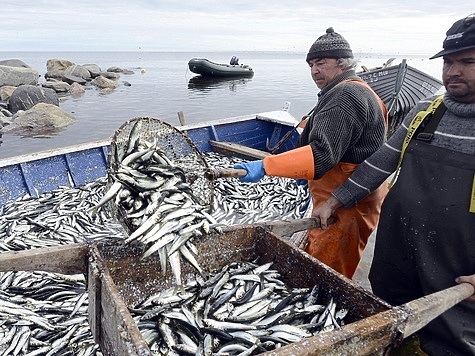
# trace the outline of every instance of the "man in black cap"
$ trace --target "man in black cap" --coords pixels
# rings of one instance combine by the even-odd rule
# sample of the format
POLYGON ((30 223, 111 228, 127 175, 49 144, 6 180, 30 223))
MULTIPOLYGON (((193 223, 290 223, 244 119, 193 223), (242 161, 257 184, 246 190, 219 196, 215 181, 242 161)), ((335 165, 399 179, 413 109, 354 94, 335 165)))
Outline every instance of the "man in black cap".
MULTIPOLYGON (((426 99, 417 104, 406 117, 402 124, 381 149, 366 160, 313 214, 321 220, 322 229, 326 227, 328 218, 336 211, 351 207, 386 180, 392 172, 396 172, 397 177, 383 204, 376 239, 374 256, 369 276, 373 292, 393 305, 399 305, 420 297, 451 287, 456 283, 467 282, 475 285, 475 13, 458 21, 447 31, 442 50, 431 58, 443 57, 442 79, 447 92, 443 95, 426 99)), ((464 300, 422 328, 418 334, 422 350, 431 355, 475 355, 475 304, 464 300)), ((474 295, 468 301, 475 301, 474 295)))
MULTIPOLYGON (((386 108, 379 98, 366 83, 357 76, 354 69, 356 62, 349 44, 344 37, 335 32, 333 28, 329 28, 311 46, 306 58, 313 79, 319 89, 318 102, 309 118, 299 140, 299 148, 267 157, 262 160, 243 163, 234 167, 248 170, 248 174, 240 180, 248 182, 256 182, 265 175, 277 176, 308 180, 308 185, 312 198, 314 208, 327 199, 332 191, 347 178, 356 167, 380 147, 386 141, 387 119, 386 108)), ((387 184, 382 184, 380 188, 353 208, 337 213, 336 221, 328 230, 312 229, 308 230, 308 244, 305 251, 347 277, 352 277, 359 262, 361 254, 371 233, 377 224, 382 201, 387 192, 387 184)))

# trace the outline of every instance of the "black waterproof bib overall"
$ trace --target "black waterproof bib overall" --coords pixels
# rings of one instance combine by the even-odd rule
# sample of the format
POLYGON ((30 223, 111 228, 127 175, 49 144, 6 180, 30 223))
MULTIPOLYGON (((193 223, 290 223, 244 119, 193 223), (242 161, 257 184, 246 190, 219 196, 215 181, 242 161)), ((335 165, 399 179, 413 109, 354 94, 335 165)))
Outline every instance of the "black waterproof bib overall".
MULTIPOLYGON (((475 274, 475 214, 468 211, 474 182, 475 164, 475 156, 437 147, 413 138, 406 151, 398 179, 383 203, 376 240, 374 256, 369 277, 374 293, 391 304, 398 305, 420 297, 456 285, 455 277, 475 274)), ((475 303, 461 302, 430 323, 418 333, 422 349, 430 355, 460 355, 475 354, 475 303)))

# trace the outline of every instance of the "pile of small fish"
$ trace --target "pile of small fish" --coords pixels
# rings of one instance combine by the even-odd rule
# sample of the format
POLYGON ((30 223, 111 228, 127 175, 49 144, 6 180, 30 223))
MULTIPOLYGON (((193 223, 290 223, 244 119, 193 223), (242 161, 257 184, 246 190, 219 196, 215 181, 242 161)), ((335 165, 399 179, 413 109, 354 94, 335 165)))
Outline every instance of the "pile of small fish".
MULTIPOLYGON (((222 178, 214 181, 214 197, 212 215, 219 223, 227 225, 248 224, 263 222, 299 219, 304 216, 310 201, 309 191, 301 185, 297 185, 294 179, 265 176, 257 183, 242 183, 236 178, 222 178)), ((203 154, 210 166, 231 168, 237 163, 241 163, 243 159, 212 152, 207 152, 203 154)))
MULTIPOLYGON (((71 276, 53 273, 46 274, 35 272, 0 272, 0 305, 1 309, 0 336, 0 355, 9 349, 11 354, 48 354, 47 348, 52 350, 50 354, 77 355, 101 355, 90 334, 85 332, 88 300, 84 292, 84 276, 72 282, 71 276), (46 306, 45 298, 32 298, 30 293, 35 285, 39 286, 47 279, 50 285, 44 289, 50 289, 60 300, 48 299, 54 306, 46 306), (60 327, 64 322, 58 319, 58 314, 68 318, 72 314, 69 326, 77 331, 68 333, 69 329, 60 327), (42 323, 43 318, 58 327, 51 331, 48 324, 42 323), (70 296, 67 303, 61 296, 61 292, 70 296), (82 302, 81 307, 73 314, 73 309, 82 302), (29 338, 28 346, 22 343, 29 338), (70 342, 66 343, 66 336, 70 337, 70 342), (48 334, 50 339, 41 337, 48 334), (56 352, 59 348, 64 346, 63 350, 56 352), (33 323, 31 313, 35 314, 33 323), (65 278, 71 284, 65 284, 65 278)), ((85 242, 94 242, 115 240, 119 243, 123 242, 127 237, 122 226, 112 217, 108 209, 95 209, 107 193, 107 178, 105 177, 80 187, 64 187, 36 197, 27 196, 5 204, 0 209, 0 251, 15 251, 85 242)), ((214 210, 212 217, 220 224, 232 225, 272 219, 282 212, 279 220, 283 218, 295 219, 300 217, 301 208, 306 202, 294 180, 274 177, 267 177, 261 181, 271 180, 275 190, 268 188, 267 192, 262 191, 261 183, 254 184, 240 183, 236 178, 215 181, 214 210), (240 199, 239 206, 232 206, 233 201, 240 199), (266 204, 257 204, 261 200, 266 204), (267 212, 272 211, 272 216, 267 212)), ((219 163, 220 156, 214 154, 209 158, 217 165, 233 165, 228 160, 219 163)))
POLYGON ((326 305, 319 304, 318 287, 310 288, 288 288, 281 279, 278 271, 271 269, 272 263, 261 265, 252 262, 229 263, 219 271, 205 279, 196 279, 186 283, 183 290, 177 293, 176 288, 170 288, 148 298, 143 302, 131 309, 131 313, 151 351, 161 355, 183 354, 190 355, 236 355, 244 352, 248 356, 271 350, 312 336, 324 331, 340 328, 347 313, 346 309, 336 310, 336 305, 332 299, 326 305))
POLYGON ((111 211, 117 211, 120 219, 125 221, 126 226, 130 226, 130 235, 125 239, 125 243, 141 243, 147 248, 141 258, 145 258, 155 253, 159 256, 161 264, 162 274, 166 275, 168 262, 179 286, 181 282, 181 259, 187 260, 199 273, 204 273, 196 260, 197 250, 193 243, 193 239, 209 232, 211 224, 217 224, 216 220, 206 211, 207 207, 202 205, 200 200, 196 198, 186 179, 185 171, 170 160, 157 143, 142 139, 137 141, 114 169, 110 169, 109 174, 113 182, 101 201, 93 210, 97 209, 113 199, 115 206, 111 211))
MULTIPOLYGON (((45 272, 25 272, 9 271, 0 273, 0 355, 102 355, 98 345, 94 342, 87 319, 88 311, 88 301, 84 275, 67 275, 45 272)), ((77 243, 94 242, 117 239, 118 242, 124 238, 123 229, 116 223, 110 223, 110 216, 106 215, 106 211, 99 212, 93 216, 85 211, 98 203, 105 191, 106 180, 105 178, 77 188, 66 187, 44 194, 37 198, 26 196, 3 205, 0 212, 0 252, 16 251, 77 243)))
POLYGON ((35 248, 49 247, 84 242, 94 242, 117 239, 118 241, 124 238, 124 232, 120 225, 113 221, 106 210, 102 210, 93 215, 87 212, 93 207, 97 205, 104 193, 107 179, 103 178, 80 187, 73 188, 65 187, 43 194, 38 197, 25 196, 14 201, 4 204, 0 210, 0 251, 17 251, 35 248))
POLYGON ((44 272, 17 272, 11 271, 0 274, 0 319, 0 355, 102 355, 97 344, 93 340, 87 318, 88 312, 87 294, 84 275, 72 276, 61 275, 44 272))

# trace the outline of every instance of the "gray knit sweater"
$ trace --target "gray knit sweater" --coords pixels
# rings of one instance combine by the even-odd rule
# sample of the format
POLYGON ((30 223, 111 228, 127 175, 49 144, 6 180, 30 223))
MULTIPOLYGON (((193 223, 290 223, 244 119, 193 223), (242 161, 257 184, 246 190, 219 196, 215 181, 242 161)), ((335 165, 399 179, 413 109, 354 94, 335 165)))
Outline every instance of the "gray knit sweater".
POLYGON ((337 77, 318 94, 319 98, 315 109, 299 139, 299 146, 310 145, 313 152, 315 167, 314 179, 319 179, 339 162, 346 162, 360 164, 380 147, 385 141, 385 131, 383 115, 378 101, 373 93, 363 85, 353 82, 341 82, 348 79, 362 81, 353 70, 349 70, 337 77))
MULTIPOLYGON (((384 146, 378 151, 362 163, 346 182, 334 191, 333 195, 346 207, 350 207, 368 195, 377 188, 395 171, 400 155, 403 141, 406 135, 409 125, 416 113, 427 108, 437 96, 433 96, 418 103, 408 114, 401 125, 384 146)), ((455 101, 445 92, 444 101, 447 108, 435 132, 434 137, 430 144, 448 149, 473 155, 475 160, 475 104, 466 104, 455 101)))

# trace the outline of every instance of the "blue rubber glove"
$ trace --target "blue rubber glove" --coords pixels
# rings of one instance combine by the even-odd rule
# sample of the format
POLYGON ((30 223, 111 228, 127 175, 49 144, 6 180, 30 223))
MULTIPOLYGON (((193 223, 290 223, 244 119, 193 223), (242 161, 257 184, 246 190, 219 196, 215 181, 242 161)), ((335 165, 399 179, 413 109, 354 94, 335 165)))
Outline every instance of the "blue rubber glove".
POLYGON ((265 172, 262 159, 257 161, 251 161, 238 164, 235 164, 234 167, 236 169, 244 169, 248 172, 246 176, 240 178, 238 179, 242 182, 256 182, 263 178, 265 174, 265 172))
POLYGON ((304 188, 307 188, 308 186, 308 180, 304 179, 296 179, 296 185, 301 186, 304 188))

